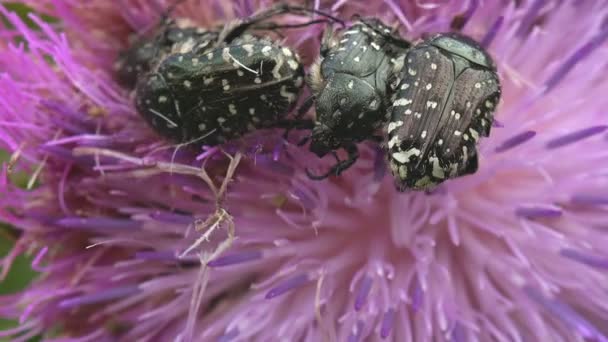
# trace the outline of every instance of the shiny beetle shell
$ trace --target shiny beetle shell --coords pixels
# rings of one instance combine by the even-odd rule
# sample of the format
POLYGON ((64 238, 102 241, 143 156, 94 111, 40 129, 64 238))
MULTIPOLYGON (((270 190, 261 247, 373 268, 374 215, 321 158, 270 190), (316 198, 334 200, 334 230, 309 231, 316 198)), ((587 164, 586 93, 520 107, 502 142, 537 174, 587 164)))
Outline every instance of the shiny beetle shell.
POLYGON ((321 63, 313 66, 311 83, 316 99, 316 125, 313 131, 310 150, 320 156, 351 143, 358 142, 371 138, 376 130, 386 121, 386 111, 389 104, 391 75, 400 70, 403 62, 397 59, 409 47, 409 43, 394 34, 390 28, 377 19, 363 18, 331 38, 321 63))
POLYGON ((214 48, 203 48, 186 44, 160 62, 153 72, 146 75, 138 82, 136 93, 136 106, 141 115, 162 135, 175 141, 194 143, 198 145, 217 145, 259 128, 271 127, 291 110, 295 104, 304 81, 303 68, 296 53, 289 49, 266 40, 250 36, 235 39, 229 44, 223 44, 214 48))
POLYGON ((390 166, 397 188, 401 191, 408 189, 419 190, 430 189, 448 179, 476 172, 478 165, 476 144, 481 137, 488 137, 493 120, 493 114, 501 95, 499 79, 492 59, 476 42, 465 36, 453 33, 435 35, 410 49, 406 55, 404 66, 400 76, 401 80, 394 100, 389 123, 387 127, 388 137, 388 157, 390 166))
POLYGON ((121 52, 115 65, 116 73, 119 82, 124 86, 130 88, 134 88, 139 77, 149 71, 157 61, 162 60, 178 44, 190 41, 200 44, 205 43, 211 45, 217 38, 219 33, 195 26, 195 24, 187 19, 181 18, 175 20, 171 20, 157 29, 154 35, 147 37, 142 37, 131 44, 129 48, 121 52))

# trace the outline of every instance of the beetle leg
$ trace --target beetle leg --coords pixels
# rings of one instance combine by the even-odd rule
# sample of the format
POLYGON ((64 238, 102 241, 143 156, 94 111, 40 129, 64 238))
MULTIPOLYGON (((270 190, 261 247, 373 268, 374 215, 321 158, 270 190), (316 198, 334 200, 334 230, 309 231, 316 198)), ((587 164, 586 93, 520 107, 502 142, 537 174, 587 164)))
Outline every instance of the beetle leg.
POLYGON ((344 26, 344 22, 341 20, 327 13, 313 9, 281 3, 281 4, 275 6, 257 13, 252 18, 234 26, 222 35, 219 40, 220 41, 230 42, 236 38, 241 36, 245 31, 251 28, 255 29, 270 30, 282 28, 296 28, 323 22, 337 22, 344 26), (314 14, 327 18, 325 19, 312 20, 306 23, 298 24, 288 24, 284 25, 274 24, 258 25, 260 22, 282 14, 296 14, 301 15, 314 14))
POLYGON ((310 179, 317 180, 322 180, 332 175, 339 175, 353 165, 359 157, 358 150, 356 144, 352 143, 344 147, 348 154, 348 158, 345 160, 340 160, 335 152, 332 153, 336 159, 337 163, 332 167, 331 167, 329 171, 322 175, 316 175, 312 174, 308 168, 305 169, 306 174, 310 179))
POLYGON ((309 96, 302 104, 298 109, 295 118, 300 118, 309 111, 309 109, 313 106, 315 98, 314 96, 309 96))
POLYGON ((311 137, 309 136, 305 136, 307 137, 302 138, 296 145, 300 147, 304 145, 309 141, 311 137))
POLYGON ((295 119, 282 122, 279 122, 279 127, 287 128, 283 136, 284 140, 288 140, 289 132, 293 129, 312 129, 314 126, 314 122, 310 120, 301 120, 302 116, 307 113, 314 103, 314 96, 311 96, 306 99, 298 109, 295 116, 294 115, 295 119))
POLYGON ((327 54, 331 48, 334 44, 334 42, 332 42, 333 34, 333 27, 330 25, 324 32, 322 37, 320 51, 320 55, 323 59, 324 58, 328 55, 327 54))
POLYGON ((382 143, 384 141, 384 137, 376 135, 369 137, 369 140, 373 141, 377 143, 382 143))

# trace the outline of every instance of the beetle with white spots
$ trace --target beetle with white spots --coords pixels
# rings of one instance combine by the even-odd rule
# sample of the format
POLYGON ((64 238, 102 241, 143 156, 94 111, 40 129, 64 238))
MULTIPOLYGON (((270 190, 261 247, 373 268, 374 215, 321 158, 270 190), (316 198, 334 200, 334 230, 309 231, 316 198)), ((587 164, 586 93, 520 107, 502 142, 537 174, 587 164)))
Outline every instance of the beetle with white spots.
MULTIPOLYGON (((315 175, 306 170, 311 179, 323 179, 331 175, 338 175, 354 164, 358 157, 357 143, 370 139, 377 140, 381 134, 380 130, 386 120, 391 97, 398 82, 393 77, 403 67, 403 56, 410 44, 378 19, 372 18, 358 18, 354 23, 343 31, 334 32, 330 27, 324 34, 319 60, 311 67, 310 83, 316 103, 316 120, 311 136, 310 150, 318 156, 322 157, 341 148, 347 151, 349 157, 345 160, 338 160, 330 170, 320 175, 315 175)), ((406 103, 407 98, 400 101, 406 103)))
MULTIPOLYGON (((137 84, 135 101, 137 110, 157 132, 167 138, 182 143, 213 146, 238 138, 251 131, 263 128, 277 127, 296 104, 301 89, 305 82, 303 66, 297 53, 291 49, 269 38, 252 35, 249 31, 258 28, 253 24, 280 14, 295 12, 308 14, 314 11, 291 6, 283 5, 263 11, 244 22, 229 23, 220 31, 212 42, 188 40, 172 45, 172 52, 163 56, 146 75, 141 76, 137 84)), ((266 23, 260 26, 262 30, 268 27, 266 23)))
POLYGON ((387 128, 388 142, 388 160, 398 190, 428 190, 449 179, 477 172, 478 160, 476 145, 480 137, 485 137, 489 135, 495 109, 500 99, 501 92, 499 80, 494 63, 488 53, 472 39, 460 34, 452 33, 434 35, 411 48, 407 53, 405 65, 401 74, 401 85, 396 93, 387 128), (413 74, 410 70, 417 70, 413 74))
POLYGON ((121 52, 115 64, 116 74, 120 83, 129 88, 135 87, 138 78, 148 72, 155 64, 158 60, 162 60, 167 55, 179 44, 183 46, 190 44, 209 45, 217 39, 218 32, 199 27, 188 19, 180 18, 181 19, 169 20, 163 24, 150 36, 141 37, 131 43, 128 49, 121 52))

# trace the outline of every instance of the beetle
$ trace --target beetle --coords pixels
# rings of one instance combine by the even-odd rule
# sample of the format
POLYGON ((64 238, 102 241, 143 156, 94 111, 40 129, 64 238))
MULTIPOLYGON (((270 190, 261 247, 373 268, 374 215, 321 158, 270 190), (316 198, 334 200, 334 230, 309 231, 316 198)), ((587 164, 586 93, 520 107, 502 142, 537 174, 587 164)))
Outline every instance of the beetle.
POLYGON ((353 25, 335 34, 330 28, 324 33, 319 60, 312 66, 309 81, 316 103, 316 116, 315 125, 310 136, 309 150, 321 158, 331 152, 337 163, 322 175, 314 175, 307 169, 307 173, 310 178, 320 180, 332 175, 338 175, 354 164, 358 157, 357 143, 366 140, 383 140, 377 132, 387 120, 387 110, 390 105, 390 98, 397 83, 395 77, 403 66, 403 55, 411 44, 377 18, 364 18, 356 16, 353 25), (345 149, 349 157, 345 160, 340 160, 335 151, 341 148, 345 149))
POLYGON ((480 138, 489 136, 493 120, 493 113, 500 100, 501 88, 495 65, 491 57, 479 44, 469 37, 458 33, 442 33, 433 35, 411 48, 406 54, 400 82, 390 113, 390 119, 386 127, 387 141, 387 156, 397 190, 429 190, 448 179, 474 173, 478 167, 476 145, 480 138))
POLYGON ((256 129, 280 126, 282 119, 294 108, 304 81, 304 69, 296 52, 267 37, 258 37, 249 33, 250 29, 269 29, 295 27, 317 23, 324 20, 313 20, 306 23, 281 25, 272 23, 256 25, 260 22, 283 13, 323 13, 294 6, 280 5, 260 13, 247 21, 227 24, 210 45, 208 39, 198 40, 190 39, 174 44, 171 53, 160 60, 149 73, 141 77, 137 83, 135 104, 138 111, 154 128, 158 133, 180 143, 212 146, 232 140, 256 129))
POLYGON ((197 26, 191 20, 184 18, 178 18, 176 19, 162 19, 163 22, 153 35, 148 37, 141 37, 133 42, 127 49, 121 52, 114 66, 118 80, 123 86, 130 88, 134 88, 139 77, 149 71, 157 60, 162 58, 170 53, 177 44, 189 41, 193 41, 210 44, 217 39, 219 32, 216 30, 209 30, 205 28, 197 26))

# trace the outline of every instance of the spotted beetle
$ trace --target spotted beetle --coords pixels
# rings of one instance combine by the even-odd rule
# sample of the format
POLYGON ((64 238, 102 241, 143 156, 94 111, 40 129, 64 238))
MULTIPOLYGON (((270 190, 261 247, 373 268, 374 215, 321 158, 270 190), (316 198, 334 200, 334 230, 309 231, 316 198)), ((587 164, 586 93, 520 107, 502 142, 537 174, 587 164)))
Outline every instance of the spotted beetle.
POLYGON ((312 131, 309 149, 320 157, 332 152, 337 162, 326 174, 316 175, 306 170, 309 177, 313 179, 323 179, 331 175, 338 175, 354 164, 358 157, 357 143, 369 139, 383 140, 379 136, 375 136, 376 132, 387 120, 386 114, 390 103, 390 97, 396 84, 393 75, 397 75, 403 65, 403 56, 410 44, 378 19, 355 17, 354 24, 336 35, 329 28, 324 35, 319 61, 313 65, 309 82, 316 100, 316 121, 312 131), (344 148, 348 154, 348 160, 339 160, 334 150, 344 148))
POLYGON ((294 106, 304 82, 304 71, 298 55, 291 49, 267 38, 260 38, 248 33, 249 29, 270 29, 301 26, 322 21, 314 20, 301 24, 286 25, 268 24, 254 25, 273 16, 285 13, 323 13, 294 6, 281 5, 262 12, 247 21, 228 24, 211 44, 205 39, 199 41, 191 39, 175 44, 172 52, 159 61, 152 71, 140 78, 136 88, 136 109, 161 135, 181 143, 212 146, 234 139, 259 128, 277 127, 283 118, 294 106))
POLYGON ((485 137, 489 135, 493 120, 493 112, 500 99, 501 90, 499 80, 494 63, 488 53, 471 38, 457 33, 444 33, 434 35, 411 48, 406 54, 400 82, 392 107, 387 127, 388 141, 388 160, 398 190, 403 191, 407 189, 419 190, 430 189, 448 179, 476 172, 478 165, 476 145, 480 137, 485 137))
POLYGON ((153 35, 149 37, 142 37, 133 42, 129 48, 121 52, 115 66, 117 77, 119 82, 126 87, 130 88, 134 88, 139 77, 150 70, 156 60, 161 60, 164 56, 168 55, 177 44, 189 41, 195 41, 201 44, 210 44, 216 40, 219 33, 220 32, 199 27, 189 20, 184 18, 174 19, 163 19, 163 22, 153 35))

